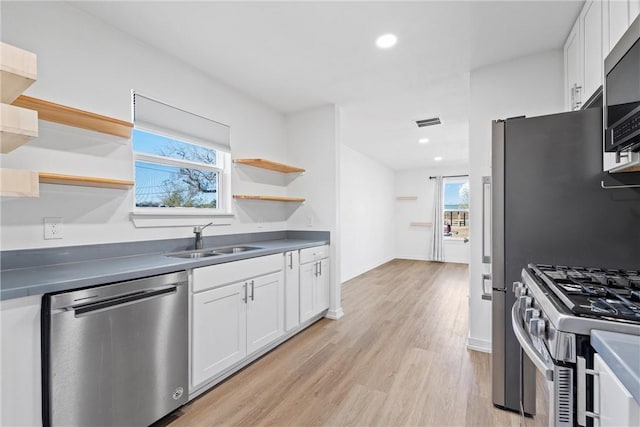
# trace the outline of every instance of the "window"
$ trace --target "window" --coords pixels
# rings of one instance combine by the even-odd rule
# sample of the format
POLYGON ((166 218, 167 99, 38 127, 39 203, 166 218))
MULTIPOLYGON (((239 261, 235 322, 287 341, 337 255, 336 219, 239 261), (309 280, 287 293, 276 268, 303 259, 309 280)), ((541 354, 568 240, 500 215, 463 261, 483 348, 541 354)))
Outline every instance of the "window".
POLYGON ((468 238, 469 234, 469 182, 468 178, 449 178, 445 180, 443 188, 444 193, 443 197, 444 225, 444 236, 451 238, 468 238))
POLYGON ((228 127, 214 121, 176 108, 134 93, 134 128, 132 136, 135 164, 135 211, 147 213, 152 212, 172 215, 229 213, 230 199, 229 175, 230 159, 228 137, 228 127))

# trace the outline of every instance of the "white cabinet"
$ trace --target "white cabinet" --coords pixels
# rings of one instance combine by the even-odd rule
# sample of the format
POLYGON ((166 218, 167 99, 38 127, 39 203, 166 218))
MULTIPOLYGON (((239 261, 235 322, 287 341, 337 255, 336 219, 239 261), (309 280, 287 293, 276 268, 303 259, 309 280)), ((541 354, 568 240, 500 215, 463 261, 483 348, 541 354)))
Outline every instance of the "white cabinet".
POLYGON ((582 56, 582 46, 580 26, 579 18, 575 23, 564 46, 565 78, 565 107, 567 111, 571 111, 579 109, 581 104, 581 93, 583 85, 582 56))
POLYGON ((300 279, 299 256, 299 251, 291 251, 284 254, 284 260, 285 264, 284 268, 285 274, 285 329, 287 332, 297 327, 300 323, 300 296, 299 287, 300 279))
POLYGON ((605 52, 605 56, 610 52, 629 26, 629 0, 610 0, 606 2, 607 19, 605 28, 606 28, 605 36, 607 40, 607 49, 605 52))
POLYGON ((599 418, 595 420, 594 425, 603 427, 612 426, 636 426, 640 425, 640 406, 623 384, 619 380, 599 354, 596 354, 594 358, 594 368, 598 373, 594 395, 594 405, 599 414, 599 418))
POLYGON ((282 272, 278 272, 256 278, 247 283, 247 317, 246 324, 247 354, 251 354, 273 341, 284 334, 284 286, 282 272))
POLYGON ((603 3, 600 1, 592 0, 586 2, 579 17, 582 32, 583 54, 583 102, 588 100, 603 83, 603 36, 602 13, 603 3))
POLYGON ((206 382, 275 340, 284 334, 284 282, 282 270, 282 254, 267 256, 194 269, 192 276, 192 289, 199 291, 192 294, 191 359, 191 386, 194 388, 206 382))
POLYGON ((244 358, 246 354, 246 304, 244 300, 246 288, 244 283, 236 283, 193 295, 193 324, 192 367, 192 384, 199 384, 212 377, 244 358))
POLYGON ((0 375, 1 396, 0 407, 0 426, 12 426, 25 425, 32 426, 41 425, 41 344, 40 330, 41 296, 32 296, 21 298, 0 301, 0 333, 2 353, 0 375))
POLYGON ((328 245, 319 247, 300 250, 300 321, 303 322, 308 320, 314 316, 329 308, 330 276, 330 265, 328 257, 329 251, 328 245))

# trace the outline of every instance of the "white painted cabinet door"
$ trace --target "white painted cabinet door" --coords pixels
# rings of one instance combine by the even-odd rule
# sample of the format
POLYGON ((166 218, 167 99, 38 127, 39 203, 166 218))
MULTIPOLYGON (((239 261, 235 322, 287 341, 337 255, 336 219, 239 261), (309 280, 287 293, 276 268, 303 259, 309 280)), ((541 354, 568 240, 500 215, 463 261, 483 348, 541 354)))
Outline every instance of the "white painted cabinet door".
POLYGON ((246 353, 246 323, 245 282, 241 282, 199 293, 193 295, 193 320, 192 359, 192 386, 195 386, 211 378, 245 357, 246 353))
POLYGON ((247 353, 248 355, 270 343, 284 334, 284 285, 282 272, 278 272, 263 276, 258 277, 247 282, 248 288, 247 315, 247 353))
POLYGON ((317 314, 329 308, 330 290, 330 270, 329 259, 324 259, 318 262, 318 274, 315 278, 315 289, 314 314, 317 314))
POLYGON ((582 99, 583 102, 589 99, 603 83, 603 69, 602 16, 603 18, 602 9, 603 5, 601 1, 587 1, 580 16, 583 37, 584 53, 583 57, 584 71, 584 89, 582 99))
POLYGON ((565 72, 565 106, 567 111, 575 110, 580 108, 580 100, 579 93, 582 88, 581 42, 580 35, 580 20, 578 19, 575 23, 564 46, 565 72))
POLYGON ((28 297, 0 301, 0 332, 2 353, 0 375, 1 394, 0 411, 0 426, 15 426, 19 425, 32 426, 42 425, 41 412, 41 331, 40 326, 41 296, 30 296, 28 297))
POLYGON ((606 51, 606 55, 610 52, 629 26, 629 0, 609 0, 606 2, 608 21, 607 35, 608 43, 608 48, 606 51))
POLYGON ((594 358, 594 369, 599 373, 597 381, 598 389, 594 394, 595 406, 600 414, 599 421, 596 419, 595 425, 603 427, 614 426, 640 426, 640 407, 633 397, 611 370, 609 366, 604 362, 600 355, 596 354, 594 358))
POLYGON ((310 319, 314 314, 314 296, 313 296, 315 284, 315 277, 318 266, 315 262, 300 265, 300 285, 299 289, 300 301, 300 323, 310 319))
POLYGON ((285 330, 289 331, 296 327, 300 324, 300 295, 299 290, 300 284, 299 251, 291 251, 284 254, 285 256, 285 265, 284 269, 285 273, 285 330))

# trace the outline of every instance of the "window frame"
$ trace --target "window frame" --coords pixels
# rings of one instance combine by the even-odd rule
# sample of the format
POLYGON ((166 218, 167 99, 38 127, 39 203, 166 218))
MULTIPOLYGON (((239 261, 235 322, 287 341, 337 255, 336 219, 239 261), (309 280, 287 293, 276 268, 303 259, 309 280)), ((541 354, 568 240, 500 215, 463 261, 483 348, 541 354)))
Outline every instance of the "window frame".
MULTIPOLYGON (((446 204, 445 196, 446 186, 448 184, 463 183, 464 185, 465 181, 470 187, 470 180, 468 176, 466 177, 455 177, 443 178, 442 195, 442 203, 441 207, 443 214, 443 225, 446 218, 446 212, 456 212, 463 211, 467 213, 467 222, 471 222, 469 220, 470 205, 466 208, 447 209, 445 208, 446 204)), ((463 241, 470 236, 464 237, 444 236, 444 230, 440 230, 443 234, 443 240, 458 241, 463 241)))
MULTIPOLYGON (((134 121, 134 132, 137 130, 180 142, 198 146, 216 151, 216 164, 214 165, 188 160, 184 160, 136 151, 132 145, 134 177, 133 215, 144 216, 148 215, 172 217, 207 216, 234 216, 232 211, 230 178, 231 172, 231 153, 212 145, 208 146, 201 142, 165 134, 143 126, 136 126, 134 121), (138 161, 173 167, 181 167, 217 173, 217 189, 216 208, 178 207, 137 207, 135 192, 137 184, 135 167, 138 161)), ((135 136, 132 132, 132 141, 135 136)))

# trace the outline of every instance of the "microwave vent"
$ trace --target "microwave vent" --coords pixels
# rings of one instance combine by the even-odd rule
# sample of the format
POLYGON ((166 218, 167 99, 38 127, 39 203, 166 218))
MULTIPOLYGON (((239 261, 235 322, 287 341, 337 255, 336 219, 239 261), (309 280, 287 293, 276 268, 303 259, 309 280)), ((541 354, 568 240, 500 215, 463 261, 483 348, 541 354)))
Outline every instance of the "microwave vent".
POLYGON ((438 117, 434 117, 432 118, 424 119, 415 121, 417 125, 419 128, 429 126, 441 124, 440 118, 438 117))

